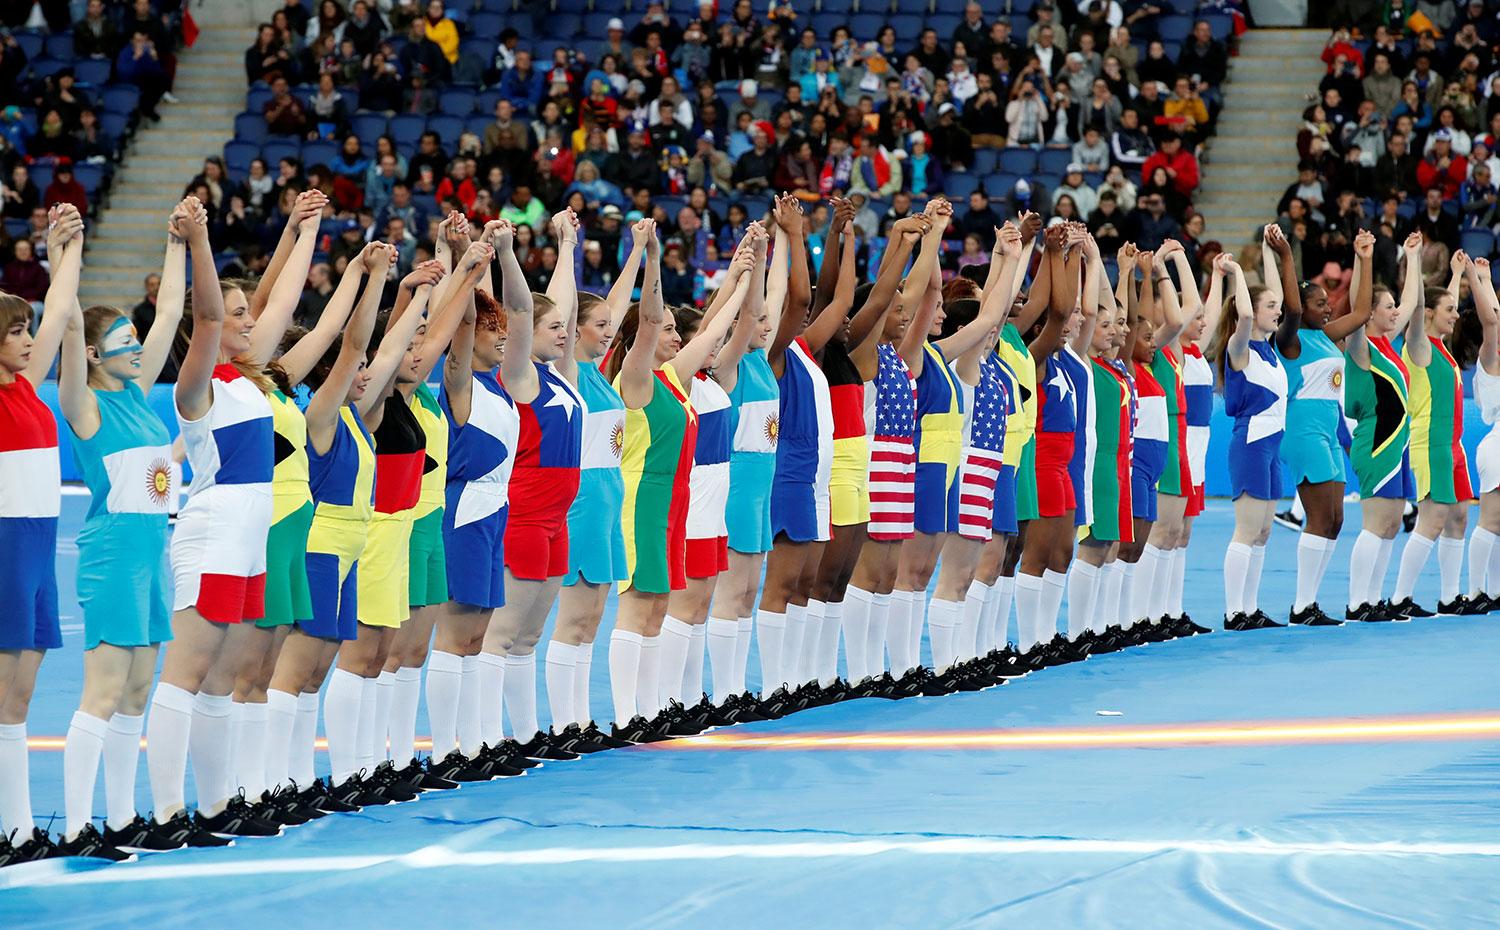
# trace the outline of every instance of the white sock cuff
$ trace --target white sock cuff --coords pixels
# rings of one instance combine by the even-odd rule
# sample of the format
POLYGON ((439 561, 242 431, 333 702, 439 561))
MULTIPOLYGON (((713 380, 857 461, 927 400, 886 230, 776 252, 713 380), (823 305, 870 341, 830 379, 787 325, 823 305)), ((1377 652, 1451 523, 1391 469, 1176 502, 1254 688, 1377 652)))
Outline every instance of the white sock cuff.
POLYGON ((851 584, 846 588, 844 601, 857 601, 865 603, 873 603, 874 599, 877 595, 851 584))
POLYGON ((453 653, 433 649, 429 657, 429 670, 445 672, 458 673, 462 670, 463 657, 453 653))
POLYGON ((966 591, 966 597, 970 598, 979 599, 986 597, 991 587, 976 579, 971 581, 966 591))
POLYGON ((201 692, 193 696, 192 705, 192 712, 210 717, 227 717, 231 714, 233 702, 231 695, 212 695, 201 692))
POLYGON ((143 731, 144 715, 129 715, 117 713, 111 717, 108 728, 110 732, 126 736, 133 735, 139 736, 143 731))
POLYGON ((841 619, 844 611, 844 601, 837 602, 829 602, 824 605, 823 614, 825 621, 835 619, 841 619))
POLYGON ((706 629, 706 635, 712 636, 716 635, 730 637, 737 636, 740 625, 743 621, 736 619, 728 619, 711 617, 705 625, 706 629))
POLYGON ((1022 588, 1039 591, 1042 586, 1042 576, 1026 574, 1027 573, 1018 573, 1014 578, 1014 583, 1017 590, 1022 588))
POLYGON ((664 618, 662 626, 661 633, 690 639, 693 633, 693 625, 673 616, 668 615, 664 618))
POLYGON ((891 601, 894 592, 889 592, 885 593, 875 593, 871 594, 871 604, 875 607, 888 607, 891 601))
POLYGON ((191 713, 194 705, 194 694, 176 686, 161 681, 156 687, 153 693, 152 704, 171 710, 175 710, 184 713, 191 713))
POLYGON ((477 662, 481 665, 499 669, 504 669, 507 665, 507 657, 492 653, 482 652, 477 655, 477 662))
POLYGON ((336 668, 332 671, 329 681, 330 687, 334 684, 342 680, 348 680, 348 685, 357 689, 362 687, 363 680, 362 676, 357 675, 352 672, 342 668, 336 668))
POLYGON ((611 640, 643 645, 645 639, 641 634, 630 631, 616 629, 611 632, 611 640))
POLYGON ((268 706, 266 702, 257 703, 253 702, 238 703, 242 721, 249 722, 266 720, 268 716, 268 706))
POLYGON ((297 702, 297 695, 271 688, 267 692, 267 710, 275 709, 279 712, 288 714, 295 713, 297 702))
POLYGON ((1061 587, 1064 583, 1066 578, 1066 573, 1057 572, 1050 569, 1046 569, 1041 577, 1042 583, 1054 585, 1061 587))
POLYGON ((0 724, 0 741, 16 741, 25 742, 27 728, 25 722, 18 724, 0 724))
POLYGON ((375 678, 378 685, 392 685, 397 679, 397 673, 393 671, 383 669, 375 678))
POLYGON ((785 613, 775 613, 764 610, 758 610, 755 621, 758 625, 767 626, 773 628, 785 628, 787 621, 785 613))
POLYGON ((460 671, 465 674, 477 671, 479 664, 479 659, 478 655, 467 655, 460 657, 460 671))
POLYGON ((1438 539, 1438 547, 1441 549, 1455 549, 1462 550, 1464 544, 1464 540, 1460 538, 1454 538, 1443 536, 1438 539))
POLYGON ((929 605, 928 618, 928 624, 943 627, 956 627, 959 621, 959 614, 962 608, 961 603, 937 598, 933 598, 929 605))
POLYGON ((418 667, 407 667, 403 666, 395 672, 395 679, 399 682, 404 682, 419 681, 421 677, 421 669, 418 667))
POLYGON ((503 664, 507 669, 514 668, 519 668, 534 667, 536 656, 534 651, 523 655, 519 655, 512 653, 503 657, 503 664))
POLYGON ((1102 572, 1102 566, 1097 566, 1081 560, 1073 563, 1070 568, 1070 572, 1084 578, 1091 576, 1099 576, 1102 572))
POLYGON ((553 640, 547 646, 546 660, 547 664, 556 664, 566 666, 576 666, 581 646, 553 640))
POLYGON ((109 728, 108 722, 78 709, 73 715, 70 722, 70 729, 76 729, 100 739, 104 737, 109 728))
POLYGON ((298 712, 311 712, 316 713, 319 706, 319 696, 318 692, 303 692, 298 695, 298 712))

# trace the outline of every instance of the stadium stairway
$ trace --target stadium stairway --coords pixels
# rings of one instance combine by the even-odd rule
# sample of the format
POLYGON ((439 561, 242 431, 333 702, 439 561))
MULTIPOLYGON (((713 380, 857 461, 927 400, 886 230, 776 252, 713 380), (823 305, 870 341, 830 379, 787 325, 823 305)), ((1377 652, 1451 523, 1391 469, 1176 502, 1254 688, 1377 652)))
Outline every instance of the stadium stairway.
POLYGON ((1272 218, 1279 198, 1296 176, 1296 136, 1302 125, 1302 114, 1326 69, 1319 58, 1327 36, 1326 31, 1299 29, 1252 29, 1240 37, 1240 53, 1233 59, 1216 137, 1210 142, 1202 174, 1202 188, 1194 203, 1208 222, 1207 238, 1219 240, 1227 250, 1238 253, 1255 235, 1255 230, 1272 218))
POLYGON ((197 42, 179 53, 175 91, 180 103, 160 105, 161 123, 144 122, 126 156, 106 205, 89 239, 80 291, 82 305, 105 303, 129 309, 141 299, 145 274, 160 271, 166 219, 189 180, 200 172, 203 158, 219 152, 225 139, 233 136, 233 118, 244 105, 243 51, 254 37, 254 22, 245 6, 219 0, 192 7, 201 29, 197 42))

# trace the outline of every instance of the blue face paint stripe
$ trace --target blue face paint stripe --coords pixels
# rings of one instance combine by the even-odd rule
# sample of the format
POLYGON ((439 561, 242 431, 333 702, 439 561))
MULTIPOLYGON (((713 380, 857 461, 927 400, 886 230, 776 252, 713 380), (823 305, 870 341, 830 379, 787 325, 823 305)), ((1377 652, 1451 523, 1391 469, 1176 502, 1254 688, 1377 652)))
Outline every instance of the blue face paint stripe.
MULTIPOLYGON (((118 348, 101 352, 100 358, 105 359, 136 352, 142 349, 141 343, 132 336, 129 343, 118 348)), ((107 329, 101 343, 106 343, 114 332, 123 327, 129 327, 133 325, 128 318, 121 316, 114 321, 107 329)))

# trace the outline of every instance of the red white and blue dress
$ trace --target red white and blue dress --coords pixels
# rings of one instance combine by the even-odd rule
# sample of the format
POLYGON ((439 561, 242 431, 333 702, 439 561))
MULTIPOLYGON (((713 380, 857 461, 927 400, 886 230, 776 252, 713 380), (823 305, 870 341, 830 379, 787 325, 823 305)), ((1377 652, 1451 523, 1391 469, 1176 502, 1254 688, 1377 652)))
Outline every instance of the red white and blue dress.
POLYGON ((909 539, 914 535, 916 395, 916 380, 894 345, 882 342, 878 347, 878 366, 876 379, 867 386, 865 419, 870 431, 870 460, 869 483, 871 504, 868 534, 872 540, 887 542, 909 539))
POLYGON ((1039 517, 1059 517, 1076 508, 1077 502, 1070 467, 1074 457, 1078 416, 1079 391, 1062 360, 1068 353, 1060 350, 1048 356, 1044 363, 1036 394, 1036 473, 1039 517))
POLYGON ((5 609, 0 611, 0 650, 47 649, 62 647, 55 566, 61 483, 56 420, 27 378, 18 375, 12 383, 0 385, 0 552, 0 589, 5 600, 5 609))
POLYGON ((772 538, 784 534, 793 542, 828 541, 831 537, 831 506, 829 489, 832 465, 833 419, 831 400, 827 378, 813 359, 803 338, 799 337, 785 350, 783 374, 779 378, 780 428, 776 452, 776 466, 771 493, 772 538))
POLYGON ((538 395, 532 402, 517 404, 518 437, 509 493, 510 505, 504 537, 505 565, 516 578, 539 581, 568 575, 569 563, 568 511, 579 491, 585 408, 581 395, 551 364, 532 361, 538 381, 538 395))
MULTIPOLYGON (((989 540, 996 529, 1008 530, 997 526, 997 508, 995 500, 1002 461, 1008 415, 1013 408, 1009 387, 1010 379, 996 353, 992 350, 980 361, 978 383, 971 386, 958 377, 957 362, 953 364, 954 378, 963 395, 964 423, 963 427, 964 449, 959 481, 959 534, 965 538, 983 541, 989 540)), ((1014 497, 1014 486, 1007 490, 1014 497)))
POLYGON ((207 620, 228 624, 263 618, 267 541, 273 514, 274 435, 270 403, 261 389, 231 364, 220 364, 213 370, 210 411, 195 421, 176 413, 193 477, 172 538, 172 562, 175 584, 174 610, 194 608, 207 620))
POLYGON ((734 434, 730 395, 706 372, 699 371, 692 381, 689 389, 690 401, 698 416, 698 434, 689 481, 689 507, 687 519, 686 571, 689 578, 711 578, 728 569, 728 533, 726 515, 730 486, 730 464, 734 434))

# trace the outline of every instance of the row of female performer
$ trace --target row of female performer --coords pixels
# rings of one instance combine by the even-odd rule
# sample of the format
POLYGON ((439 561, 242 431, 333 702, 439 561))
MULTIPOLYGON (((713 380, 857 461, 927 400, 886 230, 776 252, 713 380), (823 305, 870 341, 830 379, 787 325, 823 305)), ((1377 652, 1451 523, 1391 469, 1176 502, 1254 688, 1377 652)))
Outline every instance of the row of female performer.
MULTIPOLYGON (((626 265, 609 295, 577 293, 572 266, 579 224, 569 210, 551 218, 562 256, 546 295, 528 291, 504 220, 473 231, 459 214, 445 219, 436 258, 389 287, 393 249, 375 242, 354 259, 310 332, 291 326, 326 203, 316 190, 302 195, 262 280, 218 280, 202 205, 190 197, 171 214, 157 318, 143 343, 120 310, 77 306, 83 223, 65 206, 50 217, 54 276, 35 340, 26 302, 0 296, 0 517, 6 586, 18 606, 0 624, 0 864, 63 854, 107 858, 277 834, 286 826, 603 750, 770 718, 844 698, 930 695, 985 688, 1034 669, 1202 631, 1181 608, 1187 545, 1199 511, 1215 380, 1233 417, 1236 535, 1225 562, 1228 628, 1272 626, 1254 598, 1283 454, 1297 475, 1314 537, 1298 567, 1321 575, 1337 529, 1332 471, 1343 415, 1329 416, 1347 350, 1355 469, 1371 479, 1360 546, 1377 560, 1413 487, 1405 462, 1454 460, 1456 397, 1424 335, 1452 326, 1452 303, 1436 299, 1425 316, 1370 288, 1368 238, 1360 238, 1354 313, 1332 322, 1319 292, 1278 283, 1258 292, 1226 256, 1201 301, 1182 248, 1121 249, 1115 287, 1087 230, 1024 216, 1000 229, 984 279, 942 282, 936 257, 953 210, 940 198, 893 227, 873 283, 857 286, 851 204, 837 200, 814 288, 799 201, 781 197, 765 222, 751 224, 705 313, 662 303, 659 242, 650 220, 634 225, 626 265), (56 422, 34 392, 60 349, 59 401, 92 502, 79 541, 78 591, 85 618, 85 688, 64 749, 66 828, 57 843, 31 821, 25 717, 43 651, 60 646, 55 569, 59 476, 56 422), (144 400, 170 354, 180 362, 173 403, 192 481, 174 532, 170 434, 144 400), (595 725, 589 699, 594 643, 611 589, 620 593, 607 651, 614 726, 595 725), (147 763, 154 814, 134 812, 135 776, 148 694, 147 763), (538 724, 537 646, 555 608, 544 673, 551 728, 538 724), (420 762, 413 747, 424 669, 433 753, 420 762), (331 774, 314 777, 320 699, 331 774), (102 831, 93 824, 92 798, 102 760, 107 810, 102 831), (746 685, 752 631, 759 647, 761 696, 746 685), (1403 362, 1388 338, 1405 326, 1412 356, 1403 362), (189 813, 184 783, 191 760, 198 805, 189 813), (1018 642, 1005 641, 1013 606, 1018 642), (426 383, 442 361, 440 391, 426 383)), ((1454 484, 1428 467, 1418 535, 1408 547, 1414 578, 1435 536, 1463 537, 1454 484)), ((1364 578, 1349 610, 1363 620, 1414 612, 1404 559, 1394 607, 1364 578)), ((1463 263, 1487 321, 1482 370, 1500 372, 1490 276, 1463 263)), ((1336 623, 1315 607, 1316 579, 1300 577, 1295 622, 1336 623)))

